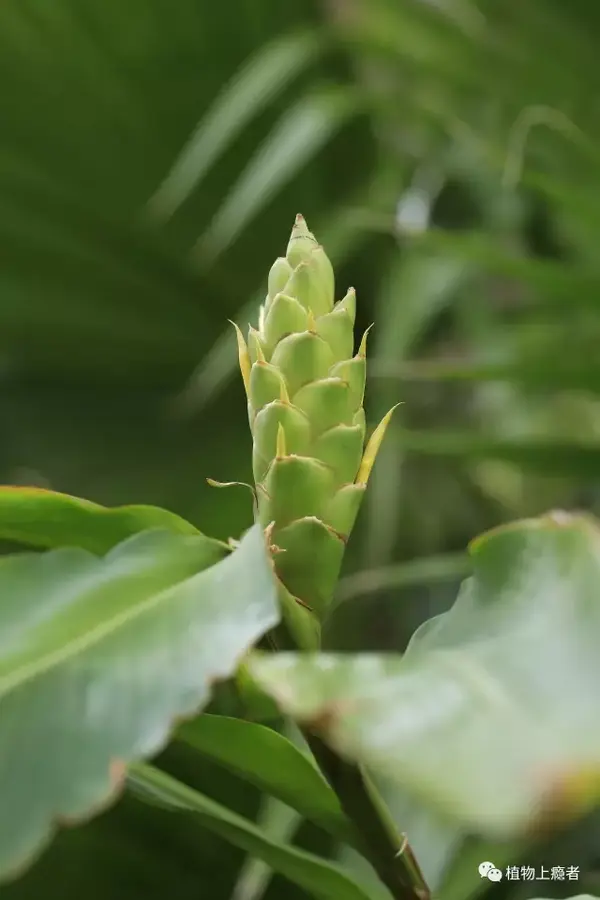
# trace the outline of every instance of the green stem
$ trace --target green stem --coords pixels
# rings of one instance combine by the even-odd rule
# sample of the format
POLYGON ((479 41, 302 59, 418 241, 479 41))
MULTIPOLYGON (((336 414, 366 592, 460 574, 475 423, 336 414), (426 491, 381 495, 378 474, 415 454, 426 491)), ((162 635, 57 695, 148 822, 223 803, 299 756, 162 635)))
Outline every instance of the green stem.
POLYGON ((415 857, 404 836, 399 834, 384 802, 366 774, 359 766, 341 758, 319 738, 307 732, 302 732, 322 772, 337 795, 344 811, 356 827, 361 839, 363 855, 370 863, 395 900, 430 900, 431 894, 415 857))
MULTIPOLYGON (((357 831, 363 856, 368 860, 379 877, 389 890, 394 900, 431 900, 431 893, 405 835, 399 833, 383 800, 363 769, 358 765, 342 758, 320 738, 306 729, 300 729, 322 773, 336 794, 346 815, 357 831)), ((273 650, 290 645, 303 652, 313 652, 319 648, 315 646, 315 634, 311 631, 289 627, 295 622, 287 616, 280 627, 270 633, 269 637, 273 650)), ((294 601, 280 583, 280 599, 282 593, 294 601)), ((316 641, 321 644, 317 634, 316 641)))

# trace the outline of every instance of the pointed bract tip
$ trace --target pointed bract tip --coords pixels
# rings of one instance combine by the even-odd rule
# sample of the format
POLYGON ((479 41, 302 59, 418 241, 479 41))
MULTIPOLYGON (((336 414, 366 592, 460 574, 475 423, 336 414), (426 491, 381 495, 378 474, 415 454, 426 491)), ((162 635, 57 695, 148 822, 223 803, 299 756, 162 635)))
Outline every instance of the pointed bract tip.
POLYGON ((369 440, 365 450, 355 482, 358 485, 366 486, 380 447, 394 411, 402 404, 398 403, 388 411, 374 431, 369 440))
POLYGON ((266 362, 266 361, 260 340, 260 332, 255 329, 252 325, 249 325, 249 340, 252 339, 252 349, 256 356, 256 360, 259 362, 266 362))
POLYGON ((307 331, 308 331, 314 334, 316 333, 316 320, 311 308, 309 306, 307 316, 307 331))
POLYGON ((276 456, 279 460, 287 456, 287 449, 286 445, 285 432, 283 426, 279 422, 277 431, 276 450, 276 456))
POLYGON ((293 269, 302 261, 308 260, 318 244, 315 237, 309 230, 305 219, 297 216, 289 238, 286 253, 286 259, 293 269))
POLYGON ((374 323, 368 326, 363 335, 359 348, 357 356, 364 358, 366 357, 367 337, 369 333, 372 328, 374 323))
POLYGON ((347 290, 345 295, 338 301, 334 304, 334 311, 345 311, 349 316, 354 327, 356 316, 356 291, 352 287, 347 290))
POLYGON ((280 382, 280 394, 279 399, 281 403, 288 405, 290 404, 290 400, 286 385, 283 379, 280 382))
POLYGON ((236 332, 239 365, 247 397, 249 392, 249 387, 251 364, 250 356, 246 342, 240 329, 236 323, 229 319, 236 332))
POLYGON ((309 237, 314 245, 316 246, 316 240, 309 229, 305 218, 301 214, 297 214, 291 234, 291 238, 309 237))

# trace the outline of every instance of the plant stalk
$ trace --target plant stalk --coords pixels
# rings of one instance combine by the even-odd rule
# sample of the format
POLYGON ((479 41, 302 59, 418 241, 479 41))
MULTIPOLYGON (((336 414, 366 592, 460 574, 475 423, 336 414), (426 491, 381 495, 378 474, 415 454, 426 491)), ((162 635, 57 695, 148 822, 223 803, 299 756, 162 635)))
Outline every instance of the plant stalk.
MULTIPOLYGON (((341 757, 320 738, 305 727, 301 727, 301 731, 322 773, 337 796, 344 812, 356 830, 362 854, 370 863, 395 900, 431 900, 431 893, 412 850, 409 845, 406 836, 399 833, 384 801, 362 767, 341 757)), ((284 625, 268 634, 268 640, 273 650, 281 649, 282 637, 287 647, 291 643, 298 651, 309 652, 315 649, 311 646, 300 646, 297 636, 291 636, 289 628, 284 625)))
POLYGON ((318 737, 303 729, 304 736, 323 774, 338 797, 345 813, 355 826, 361 841, 363 854, 370 863, 395 900, 431 900, 431 894, 417 861, 405 837, 398 832, 386 806, 375 787, 361 767, 342 758, 318 737))

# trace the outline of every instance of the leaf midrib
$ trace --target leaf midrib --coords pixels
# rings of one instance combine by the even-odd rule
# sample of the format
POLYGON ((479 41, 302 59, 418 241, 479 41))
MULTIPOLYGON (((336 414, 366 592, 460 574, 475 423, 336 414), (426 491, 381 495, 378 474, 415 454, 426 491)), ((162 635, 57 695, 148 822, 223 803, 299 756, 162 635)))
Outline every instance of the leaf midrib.
POLYGON ((171 585, 113 616, 109 621, 98 624, 89 631, 67 642, 57 649, 43 655, 39 659, 16 668, 14 672, 0 680, 0 700, 15 689, 58 666, 72 660, 87 650, 109 637, 125 625, 147 613, 162 603, 167 595, 186 582, 204 576, 211 567, 189 576, 181 578, 171 585))

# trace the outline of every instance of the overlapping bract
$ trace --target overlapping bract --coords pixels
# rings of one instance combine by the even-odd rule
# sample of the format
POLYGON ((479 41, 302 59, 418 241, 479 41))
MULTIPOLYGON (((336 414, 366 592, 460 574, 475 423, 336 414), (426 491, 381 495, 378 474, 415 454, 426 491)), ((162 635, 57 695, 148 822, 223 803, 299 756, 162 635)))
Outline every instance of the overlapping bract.
POLYGON ((373 463, 392 411, 382 420, 365 449, 365 416, 363 406, 366 371, 366 332, 354 355, 355 292, 351 288, 341 300, 334 303, 334 274, 330 261, 299 214, 292 231, 285 257, 277 258, 269 273, 267 298, 260 311, 258 329, 250 327, 247 342, 237 328, 240 366, 248 399, 248 415, 253 438, 253 469, 260 522, 269 532, 276 572, 288 599, 311 611, 320 622, 326 613, 338 577, 347 538, 352 530, 373 463))

